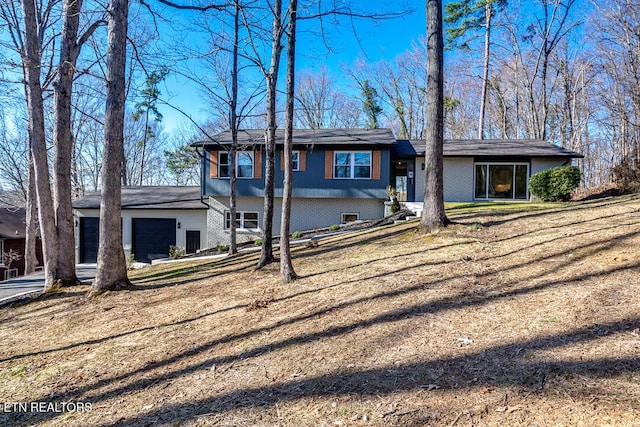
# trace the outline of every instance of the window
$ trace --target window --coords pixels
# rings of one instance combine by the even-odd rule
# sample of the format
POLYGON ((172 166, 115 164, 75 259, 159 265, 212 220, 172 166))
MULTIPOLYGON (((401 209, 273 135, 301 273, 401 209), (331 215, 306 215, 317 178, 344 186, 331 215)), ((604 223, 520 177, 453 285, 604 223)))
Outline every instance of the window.
POLYGON ((334 178, 339 179, 371 179, 372 161, 372 157, 371 152, 334 152, 334 178))
POLYGON ((300 151, 296 150, 292 151, 292 166, 293 164, 292 170, 295 171, 299 171, 300 169, 300 151))
MULTIPOLYGON (((240 151, 236 153, 236 177, 243 179, 250 179, 254 177, 254 152, 248 152, 240 151)), ((218 177, 223 178, 230 178, 230 155, 226 152, 218 152, 219 160, 218 164, 219 170, 218 177)))
POLYGON ((359 213, 342 213, 341 216, 341 223, 344 224, 357 221, 359 220, 359 213))
MULTIPOLYGON (((259 230, 258 217, 258 212, 236 212, 236 229, 259 230)), ((225 224, 224 229, 227 230, 231 228, 231 220, 230 211, 225 211, 225 224)))
POLYGON ((529 169, 528 163, 475 163, 475 183, 474 198, 480 199, 528 200, 528 196, 527 185, 528 181, 529 169))

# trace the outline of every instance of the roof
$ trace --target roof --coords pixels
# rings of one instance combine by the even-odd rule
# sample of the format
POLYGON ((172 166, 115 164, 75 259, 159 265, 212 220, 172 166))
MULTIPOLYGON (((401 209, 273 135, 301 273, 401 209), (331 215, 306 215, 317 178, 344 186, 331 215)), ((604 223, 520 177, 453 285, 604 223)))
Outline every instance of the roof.
POLYGON ((25 238, 25 231, 26 227, 25 223, 26 217, 26 212, 24 208, 17 209, 7 208, 0 208, 0 239, 21 239, 25 238))
MULTIPOLYGON (((134 187, 122 187, 122 209, 206 209, 207 207, 201 201, 200 186, 136 186, 134 187)), ((76 209, 99 209, 101 200, 101 192, 95 192, 93 193, 88 193, 83 197, 74 201, 72 206, 76 209)))
MULTIPOLYGON (((468 140, 452 139, 450 140, 445 140, 443 148, 445 157, 451 157, 508 156, 515 157, 519 156, 534 157, 552 157, 581 158, 583 155, 542 140, 499 140, 495 139, 475 140, 468 140)), ((421 141, 399 140, 393 152, 395 156, 420 156, 425 154, 425 142, 421 141)))
MULTIPOLYGON (((293 142, 297 145, 347 145, 351 144, 360 145, 394 145, 396 140, 391 129, 293 129, 293 142)), ((238 136, 239 145, 263 145, 265 137, 265 129, 244 129, 239 131, 238 136)), ((231 131, 227 130, 217 134, 209 140, 201 141, 192 145, 200 146, 205 145, 227 145, 231 144, 231 131)), ((276 144, 284 144, 284 132, 281 128, 276 131, 276 144)))

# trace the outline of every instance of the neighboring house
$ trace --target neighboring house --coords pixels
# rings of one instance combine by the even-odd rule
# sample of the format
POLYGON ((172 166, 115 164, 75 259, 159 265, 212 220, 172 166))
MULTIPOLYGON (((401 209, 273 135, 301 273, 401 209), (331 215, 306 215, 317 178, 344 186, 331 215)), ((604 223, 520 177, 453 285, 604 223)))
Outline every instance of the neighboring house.
MULTIPOLYGON (((291 231, 317 228, 350 221, 382 218, 385 212, 386 188, 390 185, 396 188, 403 202, 420 206, 424 191, 424 142, 397 140, 389 129, 324 129, 320 130, 294 130, 293 164, 294 174, 291 231)), ((544 169, 567 164, 582 155, 542 141, 508 140, 450 140, 444 144, 444 193, 446 201, 470 202, 484 200, 529 200, 528 182, 531 175, 544 169)), ((255 239, 260 236, 263 212, 265 150, 263 130, 240 130, 236 172, 237 178, 237 216, 239 241, 255 239)), ((231 133, 227 131, 194 145, 202 150, 202 196, 208 200, 208 241, 211 246, 228 243, 230 225, 229 202, 230 182, 228 149, 231 143, 231 133)), ((276 144, 274 233, 279 234, 283 173, 283 132, 278 130, 276 144)))
MULTIPOLYGON (((8 253, 11 249, 19 254, 20 259, 13 262, 10 266, 11 270, 15 269, 18 276, 24 275, 25 264, 24 253, 25 255, 26 229, 25 223, 26 217, 25 209, 5 208, 0 208, 0 253, 8 253)), ((38 264, 43 265, 40 241, 38 238, 37 243, 37 252, 38 264)), ((2 258, 0 258, 0 281, 4 279, 7 266, 2 263, 2 258)))
MULTIPOLYGON (((135 260, 147 263, 154 259, 168 257, 169 247, 173 245, 185 249, 187 253, 194 253, 198 250, 210 247, 207 238, 207 206, 201 201, 200 188, 193 186, 188 187, 166 186, 122 187, 122 214, 123 244, 126 255, 134 254, 135 260)), ((76 259, 78 263, 95 263, 97 258, 99 231, 99 213, 101 193, 89 193, 83 197, 73 202, 76 232, 76 259)))

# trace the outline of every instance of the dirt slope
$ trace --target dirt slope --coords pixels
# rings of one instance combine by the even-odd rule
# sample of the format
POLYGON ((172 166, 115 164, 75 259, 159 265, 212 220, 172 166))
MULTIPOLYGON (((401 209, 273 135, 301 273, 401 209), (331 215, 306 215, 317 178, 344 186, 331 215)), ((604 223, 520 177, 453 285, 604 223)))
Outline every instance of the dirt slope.
POLYGON ((294 264, 301 279, 292 285, 281 286, 276 266, 253 272, 254 254, 202 264, 162 266, 133 273, 138 289, 86 300, 86 287, 73 288, 29 304, 0 310, 0 410, 0 425, 24 424, 85 426, 92 425, 374 426, 404 425, 640 426, 640 197, 625 197, 540 209, 505 209, 490 211, 451 211, 455 224, 434 237, 416 234, 412 223, 325 240, 316 248, 296 248, 294 264), (76 403, 76 411, 23 412, 20 403, 76 403), (91 412, 80 411, 80 404, 91 404, 91 412))

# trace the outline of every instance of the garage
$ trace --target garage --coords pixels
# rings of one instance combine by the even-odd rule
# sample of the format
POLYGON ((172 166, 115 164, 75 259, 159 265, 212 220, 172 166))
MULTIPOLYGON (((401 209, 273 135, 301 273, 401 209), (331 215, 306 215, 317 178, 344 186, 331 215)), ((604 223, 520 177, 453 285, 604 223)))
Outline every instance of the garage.
POLYGON ((99 243, 99 218, 95 217, 81 217, 79 220, 79 238, 80 242, 79 255, 79 259, 80 263, 96 263, 99 243))
POLYGON ((132 218, 132 252, 136 261, 148 263, 154 259, 165 258, 169 256, 169 247, 176 244, 176 219, 158 218, 132 218))

